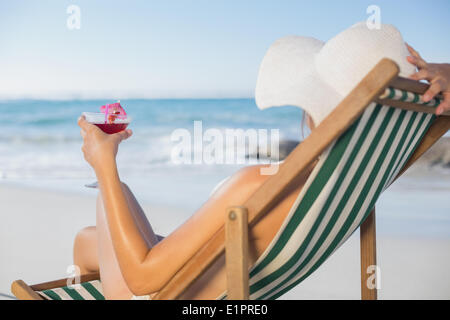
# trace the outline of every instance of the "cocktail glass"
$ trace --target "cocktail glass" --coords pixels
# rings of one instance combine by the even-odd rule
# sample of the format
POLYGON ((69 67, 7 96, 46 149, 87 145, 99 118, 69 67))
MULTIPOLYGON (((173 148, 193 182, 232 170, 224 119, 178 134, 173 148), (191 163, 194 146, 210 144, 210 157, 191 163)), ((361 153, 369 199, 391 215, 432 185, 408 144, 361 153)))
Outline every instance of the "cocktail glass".
MULTIPOLYGON (((113 134, 125 130, 131 122, 131 118, 127 115, 105 115, 105 113, 83 112, 82 114, 88 122, 97 126, 104 132, 108 134, 113 134)), ((89 184, 85 184, 85 187, 92 188, 98 188, 98 181, 89 184)))

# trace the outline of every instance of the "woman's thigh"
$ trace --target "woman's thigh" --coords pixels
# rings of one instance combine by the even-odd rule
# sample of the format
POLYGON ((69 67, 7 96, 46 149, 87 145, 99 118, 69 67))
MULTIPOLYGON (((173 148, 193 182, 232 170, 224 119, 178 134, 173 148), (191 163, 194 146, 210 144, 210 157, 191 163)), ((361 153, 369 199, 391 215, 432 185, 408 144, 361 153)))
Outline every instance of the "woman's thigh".
POLYGON ((140 231, 148 246, 152 247, 158 243, 158 238, 152 228, 150 223, 147 218, 143 210, 137 200, 134 196, 130 189, 126 184, 122 183, 122 188, 124 192, 127 201, 136 224, 140 231))
MULTIPOLYGON (((106 218, 103 201, 100 193, 97 199, 97 223, 98 253, 101 280, 104 293, 107 299, 129 299, 133 297, 133 293, 129 289, 122 275, 118 261, 115 254, 109 229, 106 218)), ((136 223, 143 237, 150 248, 156 244, 158 240, 151 226, 146 217, 144 212, 128 187, 123 183, 123 188, 127 201, 136 223)))
POLYGON ((104 209, 103 201, 99 193, 97 200, 96 226, 98 243, 98 257, 99 261, 100 277, 102 284, 103 293, 107 299, 128 299, 132 298, 132 294, 128 288, 124 279, 122 276, 114 250, 106 218, 106 214, 104 209))

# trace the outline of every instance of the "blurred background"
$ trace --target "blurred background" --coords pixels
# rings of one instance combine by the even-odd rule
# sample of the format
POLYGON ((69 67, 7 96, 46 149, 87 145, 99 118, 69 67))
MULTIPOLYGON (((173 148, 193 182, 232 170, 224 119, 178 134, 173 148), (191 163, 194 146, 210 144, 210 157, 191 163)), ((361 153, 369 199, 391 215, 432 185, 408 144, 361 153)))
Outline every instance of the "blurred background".
MULTIPOLYGON (((260 62, 269 46, 278 38, 292 34, 310 36, 325 41, 357 22, 366 20, 374 13, 367 10, 370 5, 378 6, 382 23, 391 23, 401 31, 405 40, 419 51, 426 61, 450 63, 450 45, 448 41, 450 2, 442 1, 237 1, 101 1, 97 0, 47 1, 0 1, 0 117, 2 124, 0 135, 0 212, 3 222, 0 226, 0 298, 9 298, 9 283, 18 277, 33 283, 64 277, 67 266, 71 264, 71 248, 76 231, 95 222, 95 190, 83 186, 95 180, 94 172, 84 161, 80 150, 81 142, 76 120, 83 111, 99 111, 99 106, 119 100, 132 118, 133 137, 121 145, 118 161, 122 180, 127 182, 142 203, 155 230, 161 234, 168 234, 188 217, 207 199, 212 187, 244 165, 174 165, 170 158, 173 145, 171 134, 177 127, 193 131, 193 121, 201 120, 204 128, 244 128, 279 129, 282 143, 289 145, 303 139, 301 128, 302 110, 290 106, 259 111, 254 103, 253 93, 260 62)), ((379 202, 377 231, 380 236, 379 252, 385 284, 380 292, 382 298, 450 298, 450 279, 445 272, 450 266, 450 144, 448 136, 404 177, 395 183, 379 202)), ((285 298, 359 298, 358 252, 356 235, 318 271, 285 298)))

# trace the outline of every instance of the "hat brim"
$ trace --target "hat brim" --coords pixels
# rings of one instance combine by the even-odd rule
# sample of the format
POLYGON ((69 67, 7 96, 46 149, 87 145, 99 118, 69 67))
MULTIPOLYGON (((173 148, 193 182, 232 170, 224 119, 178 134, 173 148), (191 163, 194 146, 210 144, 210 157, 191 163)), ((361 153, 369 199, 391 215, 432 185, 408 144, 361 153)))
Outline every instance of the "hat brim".
POLYGON ((309 114, 317 125, 338 105, 382 58, 389 58, 398 64, 401 76, 406 76, 413 73, 416 68, 405 60, 409 52, 400 33, 393 25, 382 24, 379 28, 371 29, 363 22, 348 28, 329 40, 326 44, 319 40, 310 37, 292 36, 281 38, 271 46, 263 59, 257 81, 255 93, 255 99, 259 108, 263 109, 274 106, 294 105, 301 108, 309 114))
POLYGON ((270 107, 291 105, 301 108, 310 115, 315 124, 318 125, 340 101, 342 98, 338 93, 321 79, 315 67, 315 57, 324 45, 322 41, 309 37, 293 36, 289 36, 277 40, 268 50, 261 64, 255 91, 255 99, 257 106, 261 109, 265 109, 270 107))

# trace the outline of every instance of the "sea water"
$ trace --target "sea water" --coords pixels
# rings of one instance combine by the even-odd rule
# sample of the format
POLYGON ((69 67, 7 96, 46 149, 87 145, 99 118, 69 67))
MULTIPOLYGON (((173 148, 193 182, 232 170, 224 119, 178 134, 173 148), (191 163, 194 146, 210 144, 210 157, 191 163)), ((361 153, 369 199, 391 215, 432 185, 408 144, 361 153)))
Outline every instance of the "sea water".
MULTIPOLYGON (((120 101, 133 120, 129 127, 134 132, 132 137, 121 144, 118 156, 118 164, 121 180, 129 185, 140 201, 153 204, 183 208, 181 220, 188 217, 208 198, 212 189, 221 181, 247 164, 173 164, 171 153, 175 144, 170 138, 174 130, 181 128, 193 131, 194 121, 201 121, 204 130, 215 128, 223 131, 228 128, 255 129, 279 129, 281 140, 302 140, 301 125, 302 111, 295 107, 273 108, 261 111, 257 108, 253 99, 177 99, 173 100, 126 100, 120 101)), ((95 194, 96 190, 84 188, 84 184, 94 182, 96 178, 93 171, 84 160, 81 150, 82 141, 77 119, 83 111, 97 112, 102 104, 114 102, 104 100, 82 101, 46 101, 19 100, 0 102, 0 110, 2 125, 0 133, 0 182, 58 190, 95 194)), ((450 169, 422 171, 414 177, 403 177, 385 192, 378 203, 378 232, 393 234, 411 234, 433 236, 450 236, 450 169)))
MULTIPOLYGON (((300 140, 302 111, 295 107, 274 108, 262 111, 257 108, 253 99, 167 99, 165 100, 121 100, 122 105, 133 120, 129 127, 133 132, 133 136, 121 144, 117 159, 122 180, 133 183, 147 200, 186 205, 191 208, 198 206, 211 188, 221 180, 246 164, 204 164, 180 165, 174 163, 171 154, 177 143, 170 138, 176 129, 185 129, 193 133, 194 121, 201 121, 203 129, 214 128, 223 132, 227 129, 279 129, 280 140, 300 140)), ((101 105, 113 102, 104 100, 80 101, 51 101, 17 100, 0 102, 2 129, 0 133, 0 181, 17 183, 43 187, 85 192, 83 185, 95 179, 94 172, 84 160, 81 150, 82 140, 77 120, 83 111, 98 112, 101 105)))

